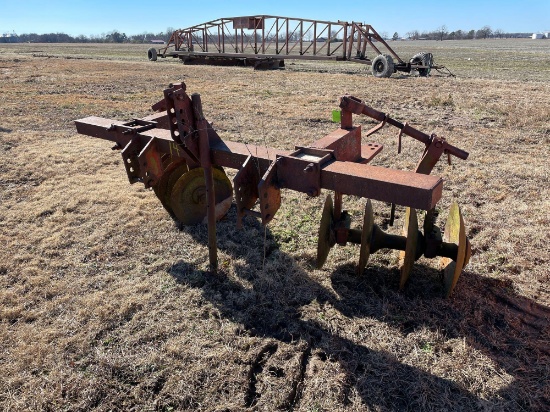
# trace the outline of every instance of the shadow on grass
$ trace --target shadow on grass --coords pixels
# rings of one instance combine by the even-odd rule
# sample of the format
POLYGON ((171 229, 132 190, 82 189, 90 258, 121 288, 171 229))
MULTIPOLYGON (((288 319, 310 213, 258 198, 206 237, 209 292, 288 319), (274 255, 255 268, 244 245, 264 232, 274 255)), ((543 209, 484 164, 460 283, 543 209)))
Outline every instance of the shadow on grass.
MULTIPOLYGON (((227 230, 218 242, 224 253, 247 261, 230 276, 222 268, 216 276, 180 261, 169 272, 178 282, 201 290, 204 297, 214 305, 224 317, 243 326, 245 334, 305 347, 301 362, 301 368, 284 403, 278 408, 292 410, 300 403, 306 369, 313 356, 322 360, 331 359, 339 362, 346 375, 342 391, 342 406, 350 405, 350 389, 354 387, 365 405, 378 410, 479 410, 487 407, 502 410, 543 410, 548 403, 548 389, 546 381, 549 371, 548 325, 549 309, 530 300, 514 294, 510 284, 483 277, 470 272, 464 273, 451 299, 443 299, 439 271, 421 264, 415 266, 405 290, 401 293, 397 292, 399 272, 385 267, 369 265, 363 277, 356 277, 354 267, 347 265, 337 268, 330 276, 331 289, 326 287, 314 279, 289 256, 280 251, 270 233, 266 232, 266 256, 263 270, 261 260, 251 252, 262 239, 250 239, 263 230, 258 223, 248 221, 244 231, 227 230), (455 382, 403 363, 394 355, 352 341, 340 334, 318 317, 311 305, 314 301, 319 306, 330 305, 346 318, 372 318, 390 325, 404 336, 424 328, 441 333, 446 341, 455 338, 464 339, 472 347, 482 352, 514 378, 514 382, 500 392, 494 399, 482 400, 455 382), (248 283, 252 288, 245 288, 242 281, 248 283)), ((252 382, 244 397, 244 406, 254 406, 259 397, 252 382)), ((184 229, 199 241, 206 244, 206 229, 184 229)), ((273 353, 276 349, 270 343, 264 352, 273 353)))
POLYGON ((10 133, 13 131, 10 129, 8 129, 0 126, 0 132, 6 133, 10 133))

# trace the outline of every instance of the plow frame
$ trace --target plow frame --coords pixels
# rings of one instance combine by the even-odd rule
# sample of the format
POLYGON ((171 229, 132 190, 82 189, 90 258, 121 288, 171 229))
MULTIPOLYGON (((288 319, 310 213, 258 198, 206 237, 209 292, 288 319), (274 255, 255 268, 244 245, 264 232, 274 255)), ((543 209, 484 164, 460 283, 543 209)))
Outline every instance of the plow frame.
POLYGON ((336 244, 356 243, 362 245, 358 273, 362 272, 371 252, 384 248, 401 250, 402 288, 415 260, 422 256, 444 258, 448 268, 446 277, 447 295, 451 293, 464 265, 468 263, 471 250, 464 233, 464 224, 458 206, 453 207, 443 235, 435 225, 435 206, 442 196, 443 180, 429 174, 443 153, 465 159, 469 154, 434 134, 428 135, 368 106, 353 96, 345 95, 340 98, 340 127, 308 146, 297 146, 291 151, 222 140, 204 117, 199 93, 188 96, 185 83, 169 86, 164 92, 164 99, 152 107, 160 113, 126 122, 89 116, 75 121, 78 133, 115 142, 115 149, 120 149, 130 183, 142 182, 147 188, 152 188, 171 215, 183 224, 207 223, 211 271, 216 271, 217 265, 216 222, 230 208, 232 196, 218 200, 218 188, 234 193, 237 210, 237 228, 241 227, 245 216, 259 217, 264 225, 272 221, 281 205, 281 188, 297 191, 313 197, 321 196, 322 190, 334 191, 334 202, 328 195, 319 233, 318 264, 322 265, 330 248, 336 244), (367 116, 381 122, 366 133, 368 137, 388 124, 400 128, 398 140, 405 134, 423 143, 425 148, 415 171, 405 171, 370 165, 370 161, 384 148, 374 141, 362 145, 361 126, 353 123, 353 114, 367 116), (387 234, 374 224, 371 199, 392 203, 392 225, 396 205, 407 207, 403 236, 387 234), (362 230, 351 229, 349 216, 342 206, 344 194, 368 198, 362 230), (418 229, 416 209, 426 210, 423 235, 418 229), (188 211, 177 202, 181 200, 191 207, 199 219, 186 220, 188 211), (232 183, 225 177, 224 166, 238 171, 232 183), (171 184, 167 183, 176 169, 180 164, 186 166, 171 184), (189 184, 194 191, 184 192, 189 184))

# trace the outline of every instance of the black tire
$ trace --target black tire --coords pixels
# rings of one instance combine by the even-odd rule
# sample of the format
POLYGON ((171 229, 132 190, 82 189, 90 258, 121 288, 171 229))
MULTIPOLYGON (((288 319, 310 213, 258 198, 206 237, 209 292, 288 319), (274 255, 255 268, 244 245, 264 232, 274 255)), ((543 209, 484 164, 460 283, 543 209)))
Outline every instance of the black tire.
POLYGON ((413 56, 410 61, 411 64, 419 64, 425 66, 429 66, 431 67, 417 69, 419 76, 423 77, 427 77, 429 74, 431 70, 432 61, 432 57, 431 53, 427 53, 421 52, 413 56))
POLYGON ((148 51, 148 59, 151 61, 157 61, 157 50, 154 48, 150 48, 148 51))
POLYGON ((394 68, 394 64, 393 60, 391 56, 386 54, 381 54, 374 59, 372 63, 372 72, 374 76, 380 78, 385 78, 383 77, 389 78, 393 74, 395 70, 394 68))

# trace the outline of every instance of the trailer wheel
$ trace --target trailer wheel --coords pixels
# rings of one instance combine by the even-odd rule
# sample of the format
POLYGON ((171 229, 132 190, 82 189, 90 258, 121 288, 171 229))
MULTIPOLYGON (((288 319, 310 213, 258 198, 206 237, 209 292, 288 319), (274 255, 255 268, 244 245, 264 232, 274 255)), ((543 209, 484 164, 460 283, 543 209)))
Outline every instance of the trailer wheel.
POLYGON ((151 61, 157 61, 157 50, 154 48, 150 48, 148 51, 148 59, 151 61))
MULTIPOLYGON (((413 56, 410 61, 411 64, 419 64, 425 66, 431 66, 431 54, 429 53, 420 52, 413 56)), ((430 72, 431 68, 420 68, 422 69, 417 69, 419 74, 419 76, 424 77, 428 76, 430 72)))
POLYGON ((393 60, 391 56, 386 54, 381 54, 374 59, 372 63, 372 72, 374 76, 379 78, 390 77, 394 72, 394 64, 393 60))

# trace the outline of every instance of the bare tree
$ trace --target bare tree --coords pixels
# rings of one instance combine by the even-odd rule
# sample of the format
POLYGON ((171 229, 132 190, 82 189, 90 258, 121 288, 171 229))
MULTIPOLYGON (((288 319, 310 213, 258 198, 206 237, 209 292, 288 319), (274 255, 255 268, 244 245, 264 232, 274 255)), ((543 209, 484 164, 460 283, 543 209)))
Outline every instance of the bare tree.
POLYGON ((166 39, 164 40, 168 42, 172 35, 175 30, 174 28, 169 26, 167 28, 163 37, 166 39))
POLYGON ((443 25, 439 27, 434 31, 437 33, 437 39, 441 41, 448 35, 448 30, 446 26, 447 25, 443 25))

